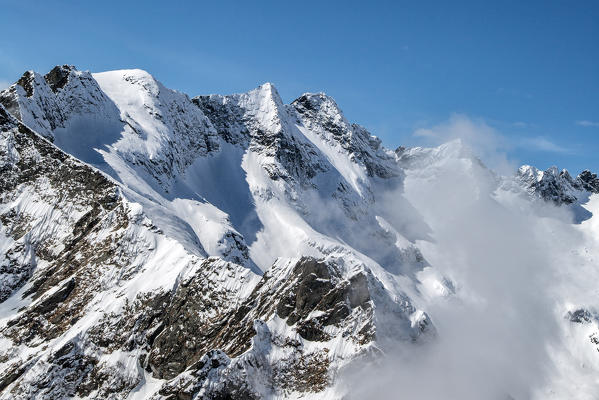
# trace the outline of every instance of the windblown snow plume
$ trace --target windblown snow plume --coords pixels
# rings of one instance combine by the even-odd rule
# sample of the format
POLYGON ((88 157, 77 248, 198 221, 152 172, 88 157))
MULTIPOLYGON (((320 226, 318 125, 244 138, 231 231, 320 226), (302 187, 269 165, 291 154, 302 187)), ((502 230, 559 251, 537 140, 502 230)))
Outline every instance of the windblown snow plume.
MULTIPOLYGON (((588 375, 598 367, 593 334, 597 328, 595 316, 584 320, 573 316, 592 312, 596 288, 590 282, 598 277, 594 251, 597 235, 591 219, 574 226, 572 210, 544 202, 532 201, 509 181, 502 181, 477 161, 466 158, 430 160, 426 170, 409 167, 412 154, 406 153, 407 166, 404 195, 414 205, 432 231, 431 239, 415 242, 433 268, 424 268, 417 276, 424 306, 436 327, 438 336, 425 346, 409 346, 399 343, 371 371, 355 370, 348 375, 351 398, 399 398, 438 399, 464 399, 597 398, 599 380, 588 375), (452 283, 443 287, 442 277, 452 283), (578 357, 585 353, 584 362, 578 357)), ((593 201, 584 205, 590 211, 596 211, 597 194, 592 196, 593 201)), ((461 145, 455 141, 431 153, 461 145)))
POLYGON ((575 177, 553 168, 543 172, 527 165, 508 174, 496 133, 486 125, 455 115, 449 123, 418 134, 447 142, 436 147, 388 149, 364 128, 347 120, 334 100, 322 93, 304 95, 285 105, 271 83, 242 94, 190 97, 167 88, 143 70, 124 70, 92 74, 64 65, 43 75, 30 71, 0 94, 0 399, 110 398, 115 399, 264 399, 303 398, 326 399, 398 398, 413 399, 599 399, 599 302, 595 283, 599 278, 599 177, 587 170, 575 177))

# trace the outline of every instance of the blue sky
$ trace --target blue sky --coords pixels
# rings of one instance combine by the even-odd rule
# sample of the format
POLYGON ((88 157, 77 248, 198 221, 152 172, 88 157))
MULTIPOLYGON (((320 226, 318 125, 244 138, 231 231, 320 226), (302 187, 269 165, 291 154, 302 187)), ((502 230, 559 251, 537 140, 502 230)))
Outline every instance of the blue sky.
POLYGON ((554 164, 576 172, 587 167, 599 172, 599 1, 576 1, 426 2, 334 2, 312 1, 290 2, 189 2, 67 1, 45 2, 0 0, 2 34, 0 38, 0 86, 16 80, 27 68, 46 73, 54 65, 67 63, 92 72, 135 67, 147 70, 167 86, 192 95, 246 91, 266 81, 273 82, 287 103, 306 91, 323 91, 334 97, 350 120, 364 125, 389 147, 434 143, 456 134, 465 120, 474 131, 493 138, 478 141, 499 148, 515 163, 529 163, 544 169, 554 164))

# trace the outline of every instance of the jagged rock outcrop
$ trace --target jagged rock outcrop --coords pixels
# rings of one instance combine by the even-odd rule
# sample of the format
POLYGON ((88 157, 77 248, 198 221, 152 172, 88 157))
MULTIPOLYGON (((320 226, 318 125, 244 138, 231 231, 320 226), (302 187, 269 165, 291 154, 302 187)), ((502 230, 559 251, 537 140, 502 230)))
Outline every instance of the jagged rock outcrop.
POLYGON ((306 186, 319 172, 324 172, 328 170, 326 163, 322 163, 318 156, 318 149, 304 137, 297 134, 297 130, 289 123, 290 113, 272 84, 267 83, 254 90, 244 94, 225 96, 216 95, 195 97, 193 101, 213 123, 219 133, 229 143, 238 144, 264 156, 263 167, 271 179, 276 181, 280 179, 288 183, 292 187, 294 181, 306 186))
POLYGON ((587 191, 593 193, 599 193, 599 179, 596 173, 592 173, 590 170, 585 170, 579 174, 577 178, 581 183, 582 187, 587 191))
POLYGON ((560 171, 556 167, 552 167, 544 171, 540 171, 532 166, 521 166, 518 171, 517 176, 529 193, 544 200, 552 202, 556 204, 571 204, 587 197, 589 193, 599 193, 599 180, 596 175, 587 170, 583 171, 575 179, 570 175, 568 171, 564 169, 560 171))
POLYGON ((351 160, 364 166, 369 177, 391 178, 401 174, 394 162, 388 162, 394 158, 392 154, 383 148, 380 139, 372 135, 364 128, 356 124, 351 124, 346 120, 341 111, 333 99, 323 93, 311 94, 305 93, 290 104, 297 112, 299 118, 307 129, 318 134, 327 142, 338 143, 345 151, 351 160))
POLYGON ((18 82, 0 94, 0 101, 10 113, 36 132, 49 139, 68 152, 93 164, 101 162, 95 154, 94 146, 103 151, 113 151, 133 165, 142 167, 159 184, 168 190, 174 174, 182 171, 199 155, 208 153, 218 147, 212 126, 185 95, 165 88, 147 73, 134 69, 122 75, 107 73, 94 76, 88 72, 78 70, 73 66, 64 65, 56 67, 44 76, 32 71, 27 71, 18 82), (119 139, 118 146, 109 147, 117 143, 110 142, 119 139), (144 115, 140 115, 140 106, 144 115))
POLYGON ((599 315, 596 313, 584 308, 580 308, 570 311, 566 315, 566 319, 574 324, 582 325, 586 330, 592 333, 587 333, 588 339, 591 345, 599 352, 599 315))
MULTIPOLYGON (((0 106, 0 122, 1 136, 0 159, 1 221, 9 244, 5 249, 0 286, 0 301, 4 301, 27 282, 39 262, 54 262, 47 272, 47 277, 37 277, 36 282, 27 292, 38 296, 62 280, 56 271, 61 269, 60 264, 74 264, 69 255, 80 253, 82 241, 99 221, 118 206, 118 188, 103 175, 68 156, 12 117, 4 108, 0 106), (50 219, 40 224, 39 217, 50 219), (51 212, 47 214, 43 207, 49 207, 51 212), (55 204, 60 204, 60 208, 53 209, 55 204)), ((70 281, 64 294, 60 290, 53 295, 55 299, 66 296, 74 289, 75 281, 70 281)), ((68 265, 70 272, 62 274, 63 278, 72 276, 74 265, 68 265)), ((49 299, 50 304, 44 307, 49 311, 54 308, 56 301, 49 299)))

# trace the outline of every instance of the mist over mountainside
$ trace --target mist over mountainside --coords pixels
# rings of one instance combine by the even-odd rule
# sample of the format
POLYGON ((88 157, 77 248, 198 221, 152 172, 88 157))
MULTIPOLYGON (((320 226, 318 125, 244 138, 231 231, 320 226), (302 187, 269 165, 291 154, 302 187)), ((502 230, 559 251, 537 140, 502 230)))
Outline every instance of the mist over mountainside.
POLYGON ((307 93, 286 105, 269 82, 244 94, 193 96, 168 89, 144 70, 126 70, 91 73, 63 64, 42 75, 30 70, 0 95, 0 398, 226 399, 291 398, 338 399, 382 398, 529 399, 599 398, 599 302, 595 283, 599 278, 599 177, 587 170, 574 177, 553 167, 544 172, 528 165, 505 177, 486 167, 465 141, 455 140, 433 148, 387 148, 366 129, 347 120, 333 99, 322 93, 307 93))

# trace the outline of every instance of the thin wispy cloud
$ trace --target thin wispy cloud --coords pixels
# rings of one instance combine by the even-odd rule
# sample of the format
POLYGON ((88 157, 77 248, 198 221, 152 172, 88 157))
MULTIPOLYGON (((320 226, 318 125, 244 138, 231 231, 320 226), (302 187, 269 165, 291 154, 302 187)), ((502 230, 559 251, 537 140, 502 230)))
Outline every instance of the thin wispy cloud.
POLYGON ((0 90, 3 90, 9 87, 11 83, 7 80, 4 79, 0 79, 0 90))
POLYGON ((489 166, 501 172, 507 173, 512 171, 515 166, 507 159, 507 152, 511 146, 508 139, 482 119, 478 118, 472 118, 463 114, 454 114, 446 121, 433 127, 417 129, 412 135, 423 140, 425 145, 438 145, 452 140, 459 139, 489 166))
POLYGON ((517 144, 518 146, 535 150, 540 151, 565 154, 566 153, 573 153, 573 149, 559 145, 542 136, 535 136, 537 137, 522 138, 517 144))
MULTIPOLYGON (((474 118, 461 114, 453 114, 446 122, 430 127, 415 130, 413 136, 420 139, 423 145, 438 145, 455 139, 459 139, 470 148, 489 166, 499 172, 508 173, 514 169, 514 161, 510 158, 519 150, 528 152, 543 153, 558 155, 571 155, 576 153, 575 149, 561 144, 541 135, 533 136, 525 133, 506 135, 482 118, 474 118)), ((531 128, 536 125, 523 122, 508 124, 519 129, 531 128)))
POLYGON ((580 121, 576 121, 576 125, 578 125, 584 127, 599 127, 599 122, 586 120, 578 120, 580 121))

